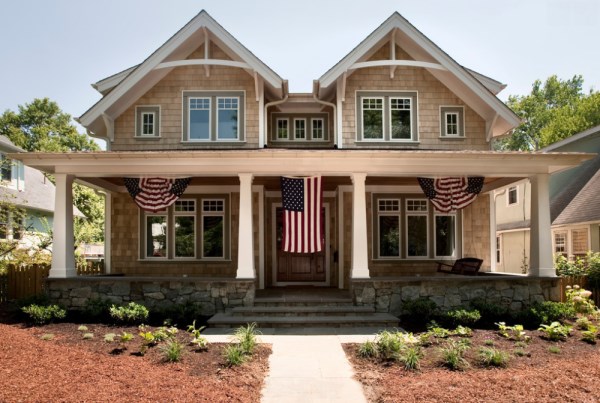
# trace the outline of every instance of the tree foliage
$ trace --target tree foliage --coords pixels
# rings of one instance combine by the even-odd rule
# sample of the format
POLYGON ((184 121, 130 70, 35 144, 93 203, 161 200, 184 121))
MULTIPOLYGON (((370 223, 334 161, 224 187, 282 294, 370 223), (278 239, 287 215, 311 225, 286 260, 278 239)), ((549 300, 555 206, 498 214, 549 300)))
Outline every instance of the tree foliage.
POLYGON ((577 75, 570 79, 563 80, 553 75, 543 83, 537 79, 533 84, 531 93, 527 95, 511 95, 506 104, 524 121, 510 136, 497 142, 494 148, 507 150, 535 151, 596 125, 600 124, 600 92, 590 90, 588 94, 583 91, 583 76, 577 75))
MULTIPOLYGON (((60 109, 56 102, 43 98, 18 106, 18 112, 7 110, 0 116, 0 135, 6 136, 16 145, 30 152, 58 152, 81 151, 94 151, 99 150, 99 146, 91 139, 87 135, 79 133, 72 121, 71 116, 60 109)), ((76 243, 87 242, 98 242, 103 240, 104 212, 104 205, 102 197, 98 195, 91 189, 76 183, 73 188, 75 206, 85 215, 85 219, 76 219, 75 224, 76 243)))

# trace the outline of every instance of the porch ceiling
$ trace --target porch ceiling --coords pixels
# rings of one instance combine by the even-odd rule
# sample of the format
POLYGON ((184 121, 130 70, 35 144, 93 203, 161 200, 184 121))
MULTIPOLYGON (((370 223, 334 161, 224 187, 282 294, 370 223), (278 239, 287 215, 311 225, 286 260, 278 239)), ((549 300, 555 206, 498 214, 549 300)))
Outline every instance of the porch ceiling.
MULTIPOLYGON (((594 157, 592 153, 543 153, 452 151, 347 150, 312 150, 260 149, 256 150, 213 150, 191 151, 63 153, 13 153, 8 157, 22 161, 27 165, 46 172, 70 174, 80 178, 111 178, 151 176, 176 177, 193 176, 195 180, 208 182, 199 184, 223 184, 229 181, 237 183, 237 173, 251 173, 255 175, 255 183, 259 183, 262 176, 268 185, 282 175, 309 175, 318 174, 330 177, 341 177, 339 184, 349 184, 350 173, 367 173, 368 184, 390 184, 389 181, 413 181, 416 176, 440 177, 445 176, 479 175, 488 178, 520 178, 537 174, 547 174, 570 168, 594 157)), ((109 184, 118 184, 110 179, 109 184)))

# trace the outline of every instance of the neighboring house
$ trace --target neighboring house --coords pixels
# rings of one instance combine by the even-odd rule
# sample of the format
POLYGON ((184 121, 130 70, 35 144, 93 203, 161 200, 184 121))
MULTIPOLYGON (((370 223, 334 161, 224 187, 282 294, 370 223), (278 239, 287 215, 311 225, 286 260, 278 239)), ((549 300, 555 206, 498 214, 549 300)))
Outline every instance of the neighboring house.
MULTIPOLYGON (((553 253, 559 253, 568 256, 584 256, 589 251, 600 252, 600 168, 600 155, 574 168, 553 174, 550 179, 549 195, 550 201, 552 247, 553 253)), ((494 191, 496 203, 497 249, 495 272, 519 272, 527 266, 529 259, 531 187, 526 179, 494 191)), ((543 148, 540 152, 587 152, 600 153, 600 125, 543 148)))
MULTIPOLYGON (((19 161, 9 159, 6 155, 10 153, 23 152, 24 150, 16 146, 6 136, 0 136, 0 157, 2 161, 2 180, 0 184, 0 199, 2 203, 6 203, 17 207, 20 213, 7 208, 0 212, 0 240, 18 240, 23 247, 36 246, 41 240, 50 235, 53 224, 53 219, 55 188, 42 172, 24 165, 19 161)), ((81 217, 83 215, 76 209, 74 214, 81 217)))
MULTIPOLYGON (((520 120, 496 95, 506 86, 497 81, 463 67, 396 12, 314 83, 312 93, 289 94, 288 83, 203 11, 140 64, 93 84, 103 97, 78 119, 92 136, 107 140, 107 152, 14 154, 26 164, 53 174, 57 184, 56 203, 61 212, 54 222, 55 247, 69 244, 72 234, 69 196, 73 179, 107 191, 107 271, 135 278, 170 276, 210 279, 244 279, 253 281, 257 289, 302 284, 352 289, 354 281, 378 277, 434 274, 437 260, 451 261, 465 255, 484 259, 483 270, 490 270, 494 254, 490 196, 494 190, 520 178, 531 177, 537 191, 532 210, 541 233, 551 224, 543 212, 547 209, 547 183, 550 173, 580 164, 591 155, 538 153, 500 153, 491 151, 491 139, 507 134, 520 120), (322 176, 324 205, 322 212, 325 248, 319 253, 294 254, 281 251, 282 208, 280 176, 322 176), (456 212, 436 213, 419 186, 418 177, 437 178, 452 176, 484 176, 483 192, 470 206, 456 212), (185 193, 169 208, 156 212, 141 211, 128 194, 125 178, 191 178, 185 193)), ((529 275, 548 275, 552 272, 551 247, 544 237, 535 237, 529 275)), ((74 259, 68 247, 53 255, 52 277, 74 277, 74 259)), ((300 63, 310 63, 310 55, 301 55, 300 63)), ((335 46, 325 40, 313 46, 335 46)))

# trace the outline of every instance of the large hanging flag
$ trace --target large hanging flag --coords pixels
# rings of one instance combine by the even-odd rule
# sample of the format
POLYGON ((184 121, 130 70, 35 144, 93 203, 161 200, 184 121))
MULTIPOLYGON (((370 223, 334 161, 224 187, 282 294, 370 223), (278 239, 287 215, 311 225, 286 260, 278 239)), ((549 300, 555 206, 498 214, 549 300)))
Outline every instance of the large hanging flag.
POLYGON ((155 212, 163 210, 172 205, 184 192, 192 178, 175 179, 161 178, 154 178, 124 178, 125 185, 129 193, 137 205, 144 210, 150 212, 155 212))
POLYGON ((321 251, 324 243, 323 224, 321 220, 322 202, 321 176, 300 178, 296 177, 281 177, 282 200, 284 213, 283 225, 282 251, 296 253, 312 253, 321 251))
POLYGON ((473 202, 482 189, 484 182, 484 177, 449 177, 436 179, 428 178, 417 178, 422 189, 433 205, 438 212, 447 213, 456 211, 464 208, 473 202))

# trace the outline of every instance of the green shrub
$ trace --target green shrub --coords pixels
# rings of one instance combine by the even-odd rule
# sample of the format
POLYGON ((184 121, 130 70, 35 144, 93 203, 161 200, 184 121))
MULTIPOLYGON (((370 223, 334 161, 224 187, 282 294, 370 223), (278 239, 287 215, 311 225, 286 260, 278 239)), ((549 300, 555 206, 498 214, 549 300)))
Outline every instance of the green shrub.
POLYGON ((227 365, 231 367, 231 366, 235 366, 240 365, 246 360, 246 356, 243 352, 241 348, 238 344, 232 344, 227 346, 224 350, 223 354, 227 365))
POLYGON ((398 359, 404 366, 405 370, 418 370, 420 367, 420 361, 422 357, 422 351, 420 346, 416 345, 410 345, 403 348, 399 355, 398 359))
POLYGON ((575 324, 578 329, 583 330, 589 330, 590 326, 592 326, 592 322, 586 317, 581 317, 577 319, 575 324))
POLYGON ((459 325, 456 328, 452 333, 454 335, 461 337, 472 337, 473 333, 472 329, 471 328, 459 325))
POLYGON ((116 320, 123 323, 131 323, 129 324, 141 323, 147 320, 149 313, 148 309, 144 306, 135 302, 131 302, 126 305, 117 307, 116 305, 112 305, 109 310, 111 317, 116 320))
POLYGON ((183 352, 183 346, 177 340, 173 339, 168 341, 165 345, 161 346, 160 349, 163 355, 164 360, 168 362, 177 362, 181 361, 183 352))
POLYGON ((496 322, 504 320, 508 317, 508 308, 505 306, 490 302, 487 301, 483 298, 475 298, 470 301, 470 306, 473 310, 477 310, 480 314, 480 319, 478 323, 481 325, 491 326, 496 322))
POLYGON ((257 344, 257 323, 250 323, 245 326, 239 327, 234 333, 234 337, 239 345, 242 352, 246 355, 252 355, 254 351, 257 344))
POLYGON ((556 254, 554 257, 554 267, 555 267, 557 276, 566 277, 574 277, 585 276, 588 272, 587 267, 587 263, 586 259, 583 259, 577 256, 574 260, 570 260, 562 254, 556 254))
POLYGON ((469 365, 467 361, 464 357, 465 353, 470 347, 461 341, 449 340, 443 348, 440 348, 440 351, 442 359, 442 365, 452 370, 461 370, 466 369, 469 365))
POLYGON ((553 341, 566 340, 569 335, 570 335, 572 326, 568 325, 562 325, 560 322, 556 321, 548 325, 543 324, 537 329, 543 333, 543 337, 553 341))
POLYGON ((205 323, 207 318, 203 313, 201 305, 190 300, 187 299, 181 303, 171 305, 161 308, 153 309, 149 319, 150 323, 154 325, 160 325, 166 323, 177 324, 182 325, 191 322, 195 320, 200 323, 205 323))
POLYGON ((56 319, 61 319, 65 318, 66 314, 65 310, 56 305, 43 306, 35 304, 32 304, 21 308, 22 312, 28 315, 30 319, 33 323, 37 325, 41 325, 49 323, 56 319))
POLYGON ((166 326, 162 326, 158 328, 152 333, 155 341, 158 342, 169 340, 173 339, 178 332, 177 328, 173 326, 168 327, 166 326))
POLYGON ((500 322, 495 324, 499 327, 499 334, 504 337, 511 340, 528 342, 531 338, 527 336, 525 331, 523 325, 518 324, 513 326, 507 326, 504 322, 500 322))
POLYGON ((112 304, 109 300, 105 299, 97 298, 92 298, 87 300, 87 301, 82 312, 83 316, 87 322, 98 322, 103 323, 109 321, 110 317, 109 311, 112 304))
POLYGON ((111 343, 115 341, 115 337, 118 336, 114 333, 108 333, 104 335, 104 342, 109 343, 111 343))
POLYGON ((482 365, 487 367, 491 366, 496 367, 500 367, 505 368, 508 364, 509 358, 508 354, 500 350, 494 348, 490 348, 482 347, 479 351, 479 359, 482 365))
POLYGON ((566 320, 574 318, 576 316, 576 312, 574 308, 571 304, 551 301, 545 301, 541 303, 536 303, 523 313, 525 313, 524 317, 525 321, 521 323, 528 323, 530 327, 534 328, 539 326, 543 323, 549 323, 557 321, 562 322, 566 320))
POLYGON ((376 345, 373 341, 369 340, 367 340, 359 346, 358 351, 357 353, 359 357, 366 358, 372 358, 376 356, 377 354, 377 349, 376 345))
POLYGON ((567 285, 566 290, 567 303, 572 305, 576 313, 585 314, 590 314, 596 311, 596 307, 594 301, 590 299, 592 294, 592 292, 581 288, 577 285, 573 286, 573 287, 567 285))
POLYGON ((392 332, 387 331, 383 331, 378 334, 376 341, 376 345, 377 355, 381 360, 396 360, 399 354, 402 347, 402 343, 400 339, 397 334, 392 332))
POLYGON ((587 283, 589 287, 596 291, 600 291, 600 253, 596 252, 597 253, 588 253, 587 257, 587 261, 588 277, 587 276, 588 283, 587 283))
POLYGON ((581 332, 582 340, 584 341, 591 344, 596 344, 596 339, 598 336, 598 330, 596 326, 590 325, 587 330, 581 332))
POLYGON ((428 328, 428 333, 433 337, 438 339, 442 339, 447 338, 452 335, 451 331, 445 328, 441 327, 434 321, 433 321, 429 323, 428 328))
POLYGON ((125 343, 130 341, 134 339, 135 336, 132 334, 127 332, 123 332, 119 337, 121 343, 125 343))
POLYGON ((464 326, 472 326, 481 319, 481 315, 479 311, 475 309, 471 310, 461 309, 457 309, 455 310, 451 310, 443 313, 441 318, 444 324, 451 327, 464 326))
POLYGON ((437 313, 438 309, 437 304, 433 301, 424 297, 404 302, 403 307, 404 315, 407 320, 412 323, 417 324, 423 325, 429 322, 433 316, 437 313))

